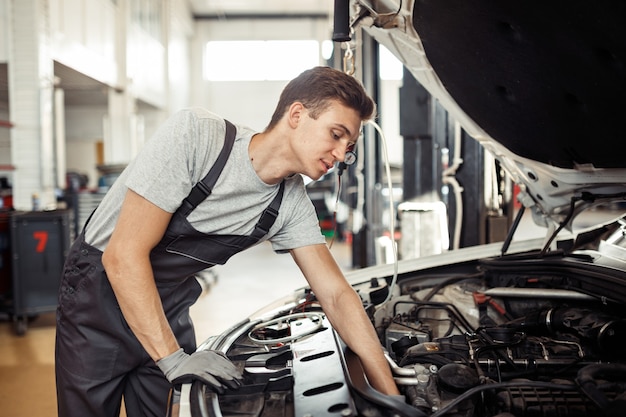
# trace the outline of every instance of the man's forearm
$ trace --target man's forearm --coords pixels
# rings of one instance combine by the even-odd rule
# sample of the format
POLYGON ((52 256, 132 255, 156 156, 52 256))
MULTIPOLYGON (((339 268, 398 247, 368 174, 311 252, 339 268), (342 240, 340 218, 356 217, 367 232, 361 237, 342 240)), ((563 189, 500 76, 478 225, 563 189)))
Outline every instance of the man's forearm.
POLYGON ((166 318, 156 286, 153 278, 151 268, 147 271, 135 265, 132 269, 117 273, 115 268, 106 271, 123 315, 128 325, 152 359, 158 360, 176 351, 179 347, 178 343, 166 318))
POLYGON ((163 237, 172 215, 131 190, 128 190, 125 197, 116 226, 102 256, 102 261, 122 312, 128 325, 152 359, 158 360, 174 352, 179 348, 178 343, 166 318, 154 279, 150 257, 151 251, 163 237))
POLYGON ((374 388, 385 394, 395 395, 399 393, 376 333, 364 309, 360 298, 346 280, 327 247, 323 245, 313 245, 306 247, 298 248, 291 251, 293 257, 305 276, 329 320, 347 345, 358 355, 365 369, 368 379, 374 388))
POLYGON ((336 303, 334 308, 328 308, 327 316, 344 341, 359 357, 371 385, 380 392, 390 395, 397 395, 399 392, 393 378, 391 371, 376 333, 365 311, 357 294, 348 292, 336 303))

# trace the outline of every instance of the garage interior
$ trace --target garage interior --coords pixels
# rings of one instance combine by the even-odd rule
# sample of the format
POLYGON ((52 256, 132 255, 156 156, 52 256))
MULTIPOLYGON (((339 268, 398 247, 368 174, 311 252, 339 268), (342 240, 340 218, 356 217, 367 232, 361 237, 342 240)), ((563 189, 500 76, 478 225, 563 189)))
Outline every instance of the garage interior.
MULTIPOLYGON (((332 41, 336 31, 333 0, 263 1, 221 0, 0 0, 0 252, 0 390, 1 414, 15 417, 56 415, 54 374, 55 270, 42 275, 30 271, 29 246, 10 234, 39 220, 56 238, 52 243, 60 261, 66 248, 122 169, 167 117, 180 108, 199 106, 253 128, 262 130, 284 84, 304 68, 289 68, 312 44, 316 55, 301 60, 354 72, 378 104, 378 128, 367 126, 359 146, 359 168, 347 172, 338 205, 332 213, 337 185, 334 173, 307 187, 318 212, 321 226, 341 267, 347 270, 393 262, 392 245, 397 245, 403 260, 481 244, 504 241, 520 205, 516 200, 517 189, 494 161, 430 95, 392 53, 366 33, 354 33, 350 42, 332 41), (19 291, 29 292, 27 282, 47 293, 28 308, 16 312, 14 298, 19 291), (278 44, 270 59, 251 55, 241 44, 254 41, 269 52, 273 42, 294 42, 278 44), (252 80, 243 70, 239 79, 225 76, 245 66, 261 73, 260 64, 269 64, 267 74, 252 80)), ((222 331, 279 296, 307 283, 289 256, 272 255, 270 246, 264 244, 236 256, 232 261, 199 277, 205 291, 192 311, 199 342, 222 331)), ((514 239, 544 235, 545 231, 525 215, 514 239)), ((611 213, 597 212, 590 215, 610 217, 611 213)))

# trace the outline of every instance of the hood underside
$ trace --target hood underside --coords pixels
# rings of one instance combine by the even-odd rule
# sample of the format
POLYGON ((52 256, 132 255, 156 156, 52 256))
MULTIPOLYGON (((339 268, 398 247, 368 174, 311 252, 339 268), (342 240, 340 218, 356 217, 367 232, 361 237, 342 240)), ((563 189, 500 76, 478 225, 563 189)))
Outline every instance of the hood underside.
POLYGON ((358 1, 352 26, 360 26, 395 55, 421 84, 440 102, 471 136, 482 143, 501 163, 515 181, 523 187, 522 203, 548 215, 560 215, 569 209, 571 198, 584 192, 599 194, 617 194, 617 199, 623 199, 626 179, 626 160, 622 150, 626 137, 622 122, 626 117, 626 24, 626 2, 566 2, 548 3, 467 1, 457 0, 442 2, 426 0, 408 2, 390 1, 358 1))

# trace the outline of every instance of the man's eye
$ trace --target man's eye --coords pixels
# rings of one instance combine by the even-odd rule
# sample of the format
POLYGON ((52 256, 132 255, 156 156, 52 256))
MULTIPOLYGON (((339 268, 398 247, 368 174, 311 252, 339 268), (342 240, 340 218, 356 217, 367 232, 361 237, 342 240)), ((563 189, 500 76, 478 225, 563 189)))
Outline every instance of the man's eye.
POLYGON ((348 145, 346 151, 351 152, 349 151, 353 151, 355 147, 355 144, 353 143, 349 144, 348 145))

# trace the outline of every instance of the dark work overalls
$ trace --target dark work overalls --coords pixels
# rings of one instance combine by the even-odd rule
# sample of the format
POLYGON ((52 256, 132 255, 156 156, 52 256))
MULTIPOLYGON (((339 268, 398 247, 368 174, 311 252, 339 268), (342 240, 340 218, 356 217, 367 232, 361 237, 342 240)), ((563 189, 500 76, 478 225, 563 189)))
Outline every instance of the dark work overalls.
MULTIPOLYGON (((121 312, 101 262, 102 252, 85 243, 84 230, 74 243, 66 260, 59 295, 59 305, 57 311, 56 364, 59 416, 119 416, 120 400, 123 394, 128 416, 165 416, 170 385, 128 327, 121 312)), ((152 250, 151 259, 155 280, 168 321, 180 345, 188 354, 196 350, 195 334, 189 315, 189 308, 197 299, 202 289, 193 275, 216 264, 223 264, 233 255, 256 244, 267 233, 277 217, 285 185, 281 183, 278 194, 264 212, 250 236, 205 234, 193 229, 186 217, 209 195, 227 160, 234 142, 235 127, 227 121, 225 146, 210 171, 193 189, 173 216, 161 242, 152 250)))

